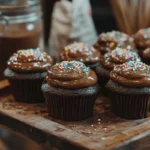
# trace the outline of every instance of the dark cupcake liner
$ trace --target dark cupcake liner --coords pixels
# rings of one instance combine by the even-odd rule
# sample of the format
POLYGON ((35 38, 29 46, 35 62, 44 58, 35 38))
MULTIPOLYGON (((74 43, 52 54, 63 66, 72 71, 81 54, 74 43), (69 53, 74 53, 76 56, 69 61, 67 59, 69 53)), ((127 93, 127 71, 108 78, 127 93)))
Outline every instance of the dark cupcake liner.
POLYGON ((37 79, 26 79, 22 80, 24 79, 19 80, 15 79, 9 79, 9 81, 11 85, 11 89, 14 97, 16 101, 18 101, 28 103, 40 103, 45 101, 44 98, 43 94, 41 90, 41 86, 44 79, 45 78, 37 79))
POLYGON ((110 100, 111 98, 111 100, 113 112, 118 116, 126 119, 140 119, 148 117, 149 108, 150 102, 150 97, 147 95, 125 95, 114 93, 113 94, 112 92, 110 100))
POLYGON ((92 116, 93 114, 93 110, 94 104, 98 95, 100 88, 97 84, 93 86, 88 87, 79 89, 65 89, 57 87, 54 87, 46 83, 43 83, 42 86, 42 91, 43 91, 47 106, 49 115, 50 116, 55 119, 58 119, 68 121, 76 121, 85 119, 92 116))
POLYGON ((100 86, 104 87, 106 85, 110 78, 110 74, 109 76, 110 72, 110 71, 104 68, 100 65, 101 66, 98 66, 95 70, 98 77, 98 82, 100 86))
POLYGON ((76 121, 85 119, 92 116, 93 114, 93 110, 94 104, 96 100, 96 96, 84 97, 76 96, 78 97, 56 95, 52 95, 48 93, 44 93, 48 110, 49 115, 53 118, 62 120, 71 121, 76 121))

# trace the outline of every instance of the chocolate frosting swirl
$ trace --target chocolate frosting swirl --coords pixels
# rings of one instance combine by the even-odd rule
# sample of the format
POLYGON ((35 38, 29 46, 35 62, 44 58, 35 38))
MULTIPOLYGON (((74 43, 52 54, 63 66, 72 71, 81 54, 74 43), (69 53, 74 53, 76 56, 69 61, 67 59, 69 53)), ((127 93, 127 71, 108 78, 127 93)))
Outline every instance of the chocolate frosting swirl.
POLYGON ((115 66, 113 71, 110 74, 111 81, 112 80, 116 82, 121 84, 122 85, 132 87, 141 87, 150 86, 150 71, 149 66, 141 62, 138 62, 131 61, 127 62, 121 65, 115 66))
POLYGON ((128 48, 134 47, 133 40, 133 38, 124 33, 117 31, 113 31, 109 32, 103 33, 100 34, 98 39, 96 43, 94 44, 94 48, 96 48, 99 52, 100 50, 101 54, 104 54, 116 48, 117 47, 125 48, 130 47, 128 48))
POLYGON ((14 53, 13 56, 11 56, 7 63, 9 69, 10 69, 17 72, 24 72, 28 73, 37 72, 43 72, 47 71, 47 69, 51 66, 53 61, 52 61, 51 57, 47 54, 48 53, 42 52, 38 49, 28 49, 26 50, 20 50, 16 52, 18 53, 14 53))
POLYGON ((94 64, 99 62, 100 60, 100 54, 97 50, 92 47, 90 47, 87 45, 80 42, 79 43, 75 42, 74 43, 69 45, 64 48, 64 52, 63 53, 62 52, 60 56, 62 61, 68 61, 75 60, 80 61, 86 64, 94 64))
POLYGON ((137 53, 130 51, 126 49, 118 48, 116 48, 116 49, 107 53, 103 56, 102 56, 100 61, 101 61, 102 66, 107 69, 112 70, 116 64, 117 65, 122 64, 130 60, 133 60, 140 61, 140 59, 137 54, 137 53))
POLYGON ((140 29, 134 36, 134 40, 137 47, 138 48, 142 49, 145 48, 150 47, 150 28, 145 28, 147 29, 140 29))
POLYGON ((94 85, 97 83, 97 77, 94 71, 93 71, 88 67, 85 66, 82 62, 76 61, 64 61, 60 63, 58 63, 56 64, 49 69, 46 77, 46 81, 51 85, 56 87, 60 87, 68 89, 76 89, 80 88, 87 87, 94 85))

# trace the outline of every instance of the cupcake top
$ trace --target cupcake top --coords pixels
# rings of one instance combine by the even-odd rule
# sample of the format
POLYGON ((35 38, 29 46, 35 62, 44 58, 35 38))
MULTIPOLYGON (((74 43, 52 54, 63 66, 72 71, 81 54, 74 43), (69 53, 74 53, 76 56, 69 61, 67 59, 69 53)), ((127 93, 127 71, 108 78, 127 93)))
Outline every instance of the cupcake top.
POLYGON ((134 36, 134 40, 136 44, 137 48, 145 48, 150 47, 150 28, 145 28, 147 29, 140 29, 134 36))
POLYGON ((28 49, 26 50, 20 50, 13 54, 10 58, 7 63, 9 69, 10 69, 17 72, 28 72, 26 73, 35 72, 43 72, 47 71, 47 69, 52 65, 52 61, 51 57, 47 54, 48 53, 42 52, 38 49, 28 49))
POLYGON ((111 70, 113 69, 115 65, 123 64, 124 63, 130 60, 140 61, 140 59, 137 54, 137 53, 130 51, 126 49, 118 48, 116 48, 116 49, 107 53, 103 56, 102 55, 100 62, 101 60, 101 65, 105 68, 111 70))
POLYGON ((62 52, 60 56, 62 61, 68 61, 75 60, 80 61, 86 64, 91 64, 98 63, 100 60, 100 53, 95 49, 94 48, 80 42, 76 43, 78 42, 74 42, 74 43, 69 45, 64 48, 64 52, 63 53, 62 52))
POLYGON ((149 66, 145 64, 142 62, 128 61, 130 62, 127 62, 121 65, 115 66, 113 71, 110 74, 110 78, 114 81, 122 85, 132 87, 141 87, 150 86, 150 71, 149 66))
POLYGON ((133 39, 131 37, 124 33, 117 31, 113 31, 109 32, 103 33, 100 34, 98 39, 96 43, 95 42, 94 47, 98 50, 103 54, 105 54, 105 53, 110 51, 116 48, 116 46, 119 47, 126 47, 126 45, 131 44, 130 41, 131 43, 133 39), (125 43, 128 41, 130 43, 125 43))
POLYGON ((80 88, 87 87, 94 85, 97 83, 97 77, 94 71, 93 71, 88 67, 85 66, 82 62, 76 61, 64 61, 60 63, 57 63, 49 69, 46 78, 47 83, 53 86, 58 87, 70 89, 76 89, 80 88))

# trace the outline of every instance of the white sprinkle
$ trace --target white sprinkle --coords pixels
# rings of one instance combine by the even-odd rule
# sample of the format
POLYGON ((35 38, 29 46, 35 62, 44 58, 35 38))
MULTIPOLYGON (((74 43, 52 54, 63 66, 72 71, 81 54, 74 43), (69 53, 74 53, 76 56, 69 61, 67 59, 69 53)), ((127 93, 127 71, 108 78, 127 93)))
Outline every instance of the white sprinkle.
POLYGON ((100 120, 102 119, 98 119, 98 122, 102 121, 100 120))
POLYGON ((101 140, 106 140, 106 138, 105 137, 101 137, 101 140))

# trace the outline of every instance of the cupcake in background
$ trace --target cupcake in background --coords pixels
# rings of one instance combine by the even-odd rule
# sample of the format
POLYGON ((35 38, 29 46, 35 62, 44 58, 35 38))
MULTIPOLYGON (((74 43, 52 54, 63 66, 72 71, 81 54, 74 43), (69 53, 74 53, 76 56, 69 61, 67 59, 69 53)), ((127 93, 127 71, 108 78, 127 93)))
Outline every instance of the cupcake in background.
POLYGON ((140 55, 142 60, 145 61, 145 54, 147 53, 147 49, 146 51, 144 50, 150 47, 150 28, 145 28, 147 29, 140 29, 134 36, 134 40, 139 53, 139 55, 140 55))
POLYGON ((95 50, 96 49, 103 55, 108 52, 113 50, 117 47, 130 49, 134 49, 135 47, 134 43, 133 38, 126 34, 118 31, 110 31, 112 32, 101 33, 98 38, 98 39, 94 45, 95 50))
POLYGON ((35 103, 44 102, 44 98, 42 93, 41 90, 41 86, 44 79, 46 75, 47 70, 52 64, 52 59, 47 53, 43 52, 42 52, 38 49, 28 49, 26 50, 20 50, 13 54, 10 58, 7 63, 8 67, 4 72, 5 77, 9 80, 13 94, 13 95, 17 102, 18 101, 30 103, 35 103))
POLYGON ((142 57, 142 61, 147 64, 150 65, 150 47, 146 48, 144 51, 143 49, 142 57))
POLYGON ((150 70, 149 66, 141 62, 138 62, 130 61, 121 65, 115 66, 114 70, 110 73, 110 79, 106 86, 107 89, 110 93, 110 98, 112 105, 113 110, 116 115, 127 119, 139 119, 144 118, 148 116, 150 101, 150 70))
POLYGON ((93 69, 97 66, 99 65, 100 61, 100 53, 95 49, 94 48, 80 42, 75 42, 65 47, 63 53, 60 54, 60 57, 61 61, 70 61, 75 60, 83 62, 84 64, 92 69, 93 69))
POLYGON ((87 119, 85 118, 92 117, 94 104, 98 95, 99 91, 99 87, 97 83, 97 77, 94 71, 87 67, 81 62, 77 61, 64 61, 56 64, 49 69, 46 78, 46 83, 42 83, 42 90, 44 94, 46 101, 47 106, 49 115, 54 118, 57 119, 65 120, 69 121, 87 119))
POLYGON ((120 48, 117 47, 117 48, 112 51, 111 51, 107 53, 103 56, 102 56, 100 60, 101 64, 96 68, 96 72, 99 80, 99 84, 102 86, 104 86, 108 81, 110 77, 110 71, 113 70, 113 69, 115 65, 119 65, 124 63, 130 60, 136 61, 140 61, 140 57, 139 59, 138 54, 129 50, 120 48))

